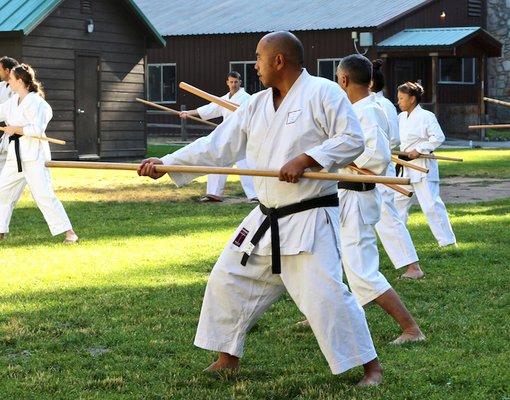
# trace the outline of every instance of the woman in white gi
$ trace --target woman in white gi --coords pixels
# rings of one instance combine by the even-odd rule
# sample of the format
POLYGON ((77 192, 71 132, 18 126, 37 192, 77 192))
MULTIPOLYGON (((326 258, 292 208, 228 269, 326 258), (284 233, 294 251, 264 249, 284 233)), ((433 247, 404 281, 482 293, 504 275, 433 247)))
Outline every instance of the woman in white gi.
MULTIPOLYGON (((399 115, 399 129, 401 142, 400 150, 409 153, 410 162, 428 169, 428 173, 422 172, 403 167, 403 175, 410 178, 412 188, 434 236, 441 247, 452 245, 456 246, 456 239, 449 220, 446 208, 440 197, 438 164, 437 160, 420 158, 420 154, 430 154, 443 143, 445 137, 434 114, 422 108, 420 104, 424 91, 419 83, 407 82, 398 87, 398 105, 402 111, 399 115)), ((412 199, 397 193, 395 199, 396 206, 402 221, 407 222, 409 208, 412 203, 412 199)))
MULTIPOLYGON (((343 283, 338 242, 338 201, 335 182, 299 179, 307 168, 332 170, 348 164, 363 151, 363 140, 359 124, 345 95, 334 82, 309 75, 303 68, 303 48, 301 42, 289 32, 273 32, 263 37, 258 44, 256 69, 261 81, 268 89, 255 94, 212 133, 161 159, 145 159, 137 173, 157 178, 164 175, 153 168, 158 164, 209 165, 226 166, 245 156, 249 164, 258 169, 279 169, 281 179, 254 177, 254 184, 261 203, 245 218, 215 264, 208 281, 194 345, 219 353, 219 358, 206 370, 215 371, 238 368, 247 333, 263 313, 286 291, 308 319, 322 351, 333 373, 337 374, 362 364, 366 373, 360 385, 375 385, 382 381, 382 373, 361 307, 343 283)), ((171 173, 171 177, 178 184, 187 184, 196 175, 171 173)))
POLYGON ((11 70, 9 84, 14 94, 8 101, 0 105, 0 121, 5 121, 6 125, 4 131, 9 137, 9 143, 7 159, 5 166, 0 174, 0 239, 4 239, 9 230, 9 224, 16 199, 27 183, 37 205, 43 214, 52 235, 65 234, 64 243, 77 243, 78 237, 73 230, 68 217, 62 205, 53 192, 49 170, 44 165, 45 161, 50 160, 51 156, 49 145, 47 141, 36 139, 45 136, 45 130, 52 117, 52 110, 48 103, 43 99, 44 94, 40 84, 35 78, 34 70, 26 64, 21 64, 11 70))
MULTIPOLYGON (((8 82, 11 70, 18 65, 18 61, 10 57, 5 56, 0 59, 0 104, 8 100, 12 96, 12 92, 8 82)), ((8 135, 0 131, 0 173, 6 161, 9 140, 8 139, 8 135)))
MULTIPOLYGON (((400 277, 411 279, 418 279, 424 277, 424 272, 421 270, 414 244, 405 223, 400 219, 395 204, 395 191, 381 184, 376 185, 381 195, 381 216, 379 222, 376 223, 375 228, 381 242, 385 250, 396 269, 407 267, 405 273, 400 277)), ((373 65, 371 90, 375 95, 376 102, 383 108, 389 124, 389 142, 391 150, 397 149, 400 144, 399 127, 397 111, 393 103, 384 97, 383 90, 385 83, 384 76, 381 70, 382 64, 382 60, 373 60, 373 65)), ((395 176, 395 167, 393 163, 389 163, 386 172, 386 176, 395 176)))
MULTIPOLYGON (((347 182, 339 182, 338 189, 340 204, 340 231, 342 262, 350 289, 362 306, 375 302, 389 314, 398 323, 403 333, 391 343, 396 344, 424 340, 425 337, 396 292, 391 286, 379 269, 379 256, 374 225, 380 220, 381 196, 374 184, 363 184, 347 182)), ((352 162, 359 168, 365 168, 379 175, 384 174, 391 158, 388 137, 388 122, 383 110, 376 101, 375 94, 371 93, 369 87, 372 76, 372 64, 365 56, 355 54, 343 58, 338 67, 337 72, 338 83, 346 92, 360 122, 365 142, 365 151, 352 162)), ((345 168, 341 173, 358 173, 345 168)))
MULTIPOLYGON (((242 81, 239 73, 235 71, 230 71, 227 76, 226 84, 229 89, 228 93, 220 98, 231 102, 240 105, 249 100, 250 96, 241 86, 242 81)), ((207 184, 206 195, 199 200, 202 202, 221 202, 228 175, 220 175, 212 174, 207 176, 207 184)), ((180 112, 181 118, 185 118, 189 115, 199 117, 206 120, 222 117, 225 121, 233 112, 214 103, 210 103, 194 110, 180 112)), ((247 198, 253 202, 257 201, 252 176, 240 176, 240 182, 247 198)), ((240 160, 235 163, 239 168, 246 169, 250 168, 245 160, 240 160)))

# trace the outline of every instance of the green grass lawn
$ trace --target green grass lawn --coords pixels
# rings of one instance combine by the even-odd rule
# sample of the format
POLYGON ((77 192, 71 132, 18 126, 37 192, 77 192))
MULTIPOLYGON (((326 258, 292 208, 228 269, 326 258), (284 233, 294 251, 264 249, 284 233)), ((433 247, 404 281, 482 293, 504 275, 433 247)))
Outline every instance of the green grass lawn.
MULTIPOLYGON (((82 240, 78 246, 66 246, 51 237, 41 215, 27 192, 14 212, 9 239, 0 244, 0 399, 389 399, 509 399, 510 277, 510 200, 448 207, 460 246, 459 251, 438 249, 421 213, 414 209, 410 219, 410 228, 427 277, 417 283, 397 280, 399 272, 393 269, 386 255, 382 255, 382 269, 428 335, 428 342, 396 348, 388 344, 399 333, 396 324, 377 307, 366 310, 370 327, 385 373, 385 383, 377 388, 358 390, 351 386, 361 377, 360 368, 339 376, 332 376, 311 332, 293 326, 302 316, 289 298, 284 297, 264 315, 248 337, 241 373, 234 379, 211 379, 200 372, 215 356, 192 345, 205 285, 212 266, 237 224, 253 208, 252 204, 199 204, 192 200, 204 193, 204 179, 177 190, 164 178, 158 182, 138 177, 132 172, 65 170, 52 171, 55 188, 82 240)), ((231 177, 227 188, 229 196, 241 195, 239 183, 231 177)), ((468 172, 478 160, 497 159, 474 152, 468 172)), ((467 153, 454 153, 467 158, 467 153)))

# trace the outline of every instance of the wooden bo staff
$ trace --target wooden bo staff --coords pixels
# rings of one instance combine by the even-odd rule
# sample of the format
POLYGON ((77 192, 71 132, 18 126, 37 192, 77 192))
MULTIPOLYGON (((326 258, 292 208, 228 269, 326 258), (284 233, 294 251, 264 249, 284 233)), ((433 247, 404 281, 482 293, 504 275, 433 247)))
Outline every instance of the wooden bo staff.
POLYGON ((404 160, 399 159, 397 156, 393 155, 392 156, 392 161, 396 163, 397 164, 422 172, 427 173, 429 172, 429 169, 419 166, 416 165, 404 160))
POLYGON ((468 126, 468 129, 510 129, 510 124, 495 124, 491 125, 472 125, 468 126))
POLYGON ((507 102, 499 100, 486 97, 483 98, 484 101, 500 105, 508 107, 510 107, 510 102, 507 102))
POLYGON ((238 105, 223 99, 219 97, 208 93, 184 82, 180 82, 179 85, 180 88, 193 94, 204 99, 219 105, 233 112, 240 106, 238 105))
MULTIPOLYGON (((137 98, 135 100, 151 107, 160 109, 176 115, 180 115, 180 112, 176 110, 157 104, 143 99, 137 98)), ((217 124, 211 122, 203 119, 188 115, 187 118, 196 121, 215 127, 217 127, 217 124)))
MULTIPOLYGON (((388 184, 384 184, 384 185, 408 197, 412 197, 413 193, 413 192, 407 190, 395 184, 388 184)), ((348 167, 353 170, 357 172, 366 176, 377 176, 372 171, 365 169, 358 168, 357 166, 353 164, 349 164, 348 167)))
MULTIPOLYGON (((27 136, 33 139, 35 139, 61 145, 65 145, 66 143, 64 140, 56 139, 44 136, 39 137, 26 135, 23 133, 17 133, 18 135, 23 136, 27 136)), ((5 131, 4 127, 0 127, 0 130, 5 132, 5 131)))
MULTIPOLYGON (((237 175, 246 176, 271 177, 279 178, 279 171, 275 170, 264 170, 244 169, 221 167, 197 166, 171 165, 155 165, 156 171, 166 173, 171 172, 182 173, 205 174, 237 175)), ((353 182, 401 184, 405 185, 410 183, 409 178, 397 178, 381 176, 366 176, 346 174, 342 174, 318 172, 305 172, 302 177, 303 178, 318 180, 327 180, 353 182)), ((127 163, 91 162, 63 161, 46 161, 46 167, 61 168, 71 168, 111 170, 137 170, 141 164, 127 163)))
MULTIPOLYGON (((420 154, 419 158, 428 159, 433 159, 449 161, 456 161, 461 162, 464 160, 460 158, 449 157, 430 154, 420 154)), ((409 156, 408 152, 397 151, 393 151, 392 154, 394 155, 409 156)))

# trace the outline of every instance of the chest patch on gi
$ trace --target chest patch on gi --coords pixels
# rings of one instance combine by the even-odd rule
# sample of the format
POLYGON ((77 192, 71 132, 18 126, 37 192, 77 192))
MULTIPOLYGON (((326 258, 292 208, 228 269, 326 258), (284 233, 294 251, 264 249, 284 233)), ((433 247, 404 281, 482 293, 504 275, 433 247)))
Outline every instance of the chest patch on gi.
POLYGON ((233 244, 237 246, 238 247, 240 247, 246 238, 249 232, 247 229, 243 228, 242 228, 235 239, 234 238, 233 244))
POLYGON ((288 113, 287 117, 286 124, 293 124, 298 118, 301 113, 301 110, 295 110, 297 111, 292 111, 288 113))

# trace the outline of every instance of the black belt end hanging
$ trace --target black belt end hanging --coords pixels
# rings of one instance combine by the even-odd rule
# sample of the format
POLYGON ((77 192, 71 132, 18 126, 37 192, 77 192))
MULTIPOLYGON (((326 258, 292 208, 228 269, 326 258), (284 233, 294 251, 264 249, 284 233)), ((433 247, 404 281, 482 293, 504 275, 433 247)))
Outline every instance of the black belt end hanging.
POLYGON ((20 147, 19 138, 21 138, 21 135, 16 134, 9 136, 9 142, 14 141, 15 143, 15 152, 17 164, 18 172, 22 172, 22 166, 20 152, 20 147))

